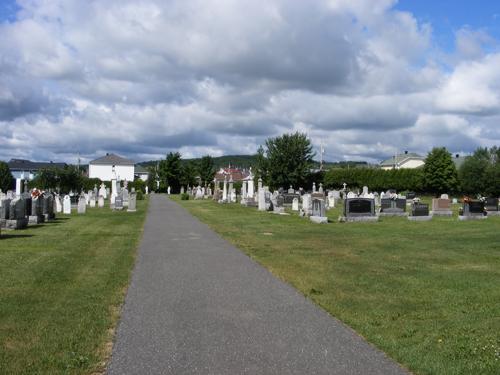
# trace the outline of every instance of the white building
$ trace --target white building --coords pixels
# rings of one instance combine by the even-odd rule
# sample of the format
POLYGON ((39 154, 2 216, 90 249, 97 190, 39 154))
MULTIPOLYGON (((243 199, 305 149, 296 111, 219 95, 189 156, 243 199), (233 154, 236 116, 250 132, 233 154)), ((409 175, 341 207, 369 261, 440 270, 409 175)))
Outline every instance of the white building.
POLYGON ((94 160, 89 163, 89 178, 98 178, 103 181, 111 181, 115 175, 117 180, 121 181, 125 180, 130 181, 134 181, 135 165, 133 161, 126 159, 114 154, 106 154, 106 156, 94 160))
POLYGON ((143 181, 147 181, 149 178, 149 172, 147 169, 140 165, 136 165, 135 168, 135 177, 140 179, 143 181))
POLYGON ((415 153, 408 153, 407 151, 403 154, 396 155, 384 161, 380 164, 381 169, 385 170, 398 169, 412 169, 422 167, 425 163, 425 158, 415 153))

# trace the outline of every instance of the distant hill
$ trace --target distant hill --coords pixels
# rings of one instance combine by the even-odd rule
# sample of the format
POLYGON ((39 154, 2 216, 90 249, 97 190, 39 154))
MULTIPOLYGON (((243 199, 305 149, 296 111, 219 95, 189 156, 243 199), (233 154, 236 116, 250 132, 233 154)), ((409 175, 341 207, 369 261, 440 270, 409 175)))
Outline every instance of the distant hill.
MULTIPOLYGON (((213 157, 214 163, 217 169, 231 165, 232 167, 243 168, 247 168, 255 166, 257 158, 257 155, 224 155, 226 156, 213 157)), ((344 168, 369 167, 368 163, 364 161, 343 161, 339 162, 323 162, 324 169, 335 168, 344 168)), ((158 161, 153 160, 139 163, 141 166, 147 167, 156 165, 158 161)), ((197 162, 202 158, 195 158, 191 159, 182 159, 182 163, 197 162)), ((319 161, 314 161, 312 168, 319 169, 320 163, 319 161)))

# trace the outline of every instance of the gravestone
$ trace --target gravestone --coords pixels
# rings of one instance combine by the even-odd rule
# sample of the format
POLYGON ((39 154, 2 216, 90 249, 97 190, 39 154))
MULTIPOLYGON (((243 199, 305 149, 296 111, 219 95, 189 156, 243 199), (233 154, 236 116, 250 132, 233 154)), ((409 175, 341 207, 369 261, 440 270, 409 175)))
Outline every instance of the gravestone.
POLYGON ((260 187, 258 191, 258 210, 261 211, 266 211, 265 192, 264 188, 260 187))
POLYGON ((297 197, 293 199, 292 204, 292 210, 295 211, 299 211, 299 197, 298 199, 297 197))
POLYGON ((25 215, 26 211, 25 200, 20 198, 17 198, 10 201, 9 212, 9 218, 5 222, 4 227, 7 229, 11 229, 15 230, 22 229, 26 228, 28 224, 28 219, 25 215))
POLYGON ((6 220, 10 219, 9 218, 9 214, 11 199, 7 199, 5 198, 0 201, 0 228, 5 228, 6 224, 6 220))
POLYGON ((85 195, 80 195, 78 202, 77 211, 78 214, 85 214, 86 212, 86 199, 85 195))
POLYGON ((66 214, 71 214, 71 199, 69 195, 65 195, 63 199, 63 213, 66 214))
POLYGON ((45 220, 44 216, 43 215, 43 197, 44 196, 40 195, 32 198, 31 208, 31 212, 29 217, 28 218, 28 224, 31 225, 36 225, 44 222, 45 220))
POLYGON ((55 216, 54 211, 54 199, 51 193, 46 195, 44 193, 43 197, 43 201, 42 212, 45 221, 49 221, 54 220, 55 216))
MULTIPOLYGON (((129 192, 127 188, 126 187, 122 189, 122 193, 123 207, 128 207, 129 199, 129 192)), ((170 196, 170 193, 169 194, 170 196)))
POLYGON ((485 203, 485 207, 488 216, 500 216, 499 205, 499 200, 500 199, 491 197, 492 198, 486 198, 485 203))
POLYGON ((323 223, 328 223, 328 219, 326 216, 325 202, 323 199, 313 198, 312 201, 312 215, 310 216, 310 220, 316 223, 322 224, 323 223))
POLYGON ((463 202, 463 207, 460 212, 458 218, 460 221, 469 220, 473 220, 486 219, 487 217, 485 209, 485 202, 477 200, 472 200, 463 202))
POLYGON ((99 195, 98 202, 98 206, 99 208, 103 208, 105 203, 104 202, 104 197, 101 195, 99 195))
POLYGON ((381 206, 379 216, 407 216, 406 209, 406 198, 395 198, 397 199, 389 198, 382 198, 381 201, 381 206))
POLYGON ((127 210, 129 212, 135 212, 136 210, 136 198, 137 196, 135 191, 132 191, 129 196, 129 202, 127 210))
POLYGON ((104 198, 105 200, 108 196, 108 195, 106 187, 104 183, 101 183, 98 194, 104 198))
POLYGON ((281 214, 285 212, 284 203, 284 198, 282 195, 278 195, 274 197, 273 204, 273 212, 281 214))
POLYGON ((91 208, 95 208, 96 204, 96 194, 95 196, 94 192, 91 192, 90 196, 90 200, 89 205, 91 208))
POLYGON ((57 213, 61 213, 62 211, 62 205, 61 200, 59 195, 56 195, 55 199, 56 211, 57 213))
POLYGON ((427 221, 432 219, 432 215, 430 215, 429 210, 429 205, 427 204, 422 203, 418 202, 413 202, 411 206, 411 215, 407 218, 411 221, 427 221))
POLYGON ((310 216, 312 213, 312 199, 311 194, 304 194, 302 197, 302 208, 301 215, 304 216, 310 216))
POLYGON ((347 198, 344 202, 344 216, 340 218, 340 221, 355 222, 365 222, 378 221, 378 217, 375 212, 375 203, 374 199, 366 198, 347 198))
POLYGON ((414 192, 408 192, 406 195, 406 199, 408 200, 412 200, 416 198, 416 193, 414 192))
POLYGON ((122 210, 123 208, 123 199, 121 195, 120 195, 116 197, 114 206, 114 210, 122 210))
POLYGON ((436 216, 452 216, 453 213, 451 209, 451 201, 447 198, 434 198, 432 201, 432 208, 431 215, 436 216))
POLYGON ((293 188, 291 184, 287 192, 289 194, 295 194, 295 190, 293 188))

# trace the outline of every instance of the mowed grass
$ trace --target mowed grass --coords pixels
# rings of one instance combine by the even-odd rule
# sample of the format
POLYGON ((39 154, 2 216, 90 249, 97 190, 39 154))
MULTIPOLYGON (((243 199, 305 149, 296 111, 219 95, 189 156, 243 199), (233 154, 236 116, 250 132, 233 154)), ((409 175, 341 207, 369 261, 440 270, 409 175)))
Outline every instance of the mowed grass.
POLYGON ((280 216, 235 204, 220 205, 211 201, 178 201, 185 208, 281 279, 289 283, 333 315, 349 325, 365 338, 411 371, 418 374, 500 374, 500 218, 491 217, 483 221, 458 222, 457 218, 435 218, 430 222, 410 222, 405 218, 381 218, 379 223, 337 223, 341 208, 332 209, 328 214, 333 223, 318 225, 296 215, 280 216))
POLYGON ((2 231, 0 242, 0 374, 86 374, 102 372, 106 358, 110 352, 113 332, 128 283, 143 225, 148 201, 137 201, 137 212, 112 212, 108 207, 87 209, 86 215, 68 215, 58 214, 57 221, 20 231, 2 231))

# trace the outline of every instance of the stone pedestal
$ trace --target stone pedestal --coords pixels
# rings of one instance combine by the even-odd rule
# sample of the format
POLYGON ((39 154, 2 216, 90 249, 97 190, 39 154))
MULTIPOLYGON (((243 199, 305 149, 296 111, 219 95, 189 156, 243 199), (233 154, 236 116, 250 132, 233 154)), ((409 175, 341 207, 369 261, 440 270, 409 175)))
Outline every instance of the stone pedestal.
POLYGON ((27 218, 24 218, 20 219, 11 219, 5 220, 5 229, 8 229, 17 230, 26 228, 28 224, 28 220, 27 218))
POLYGON ((328 223, 328 218, 323 216, 311 216, 309 217, 312 222, 320 224, 324 224, 328 223))
POLYGON ((413 221, 428 221, 432 220, 433 215, 429 215, 427 216, 408 216, 408 220, 413 221))
POLYGON ((449 210, 437 210, 435 211, 431 211, 430 214, 432 216, 444 216, 449 217, 453 216, 453 211, 449 210))
POLYGON ((28 219, 28 224, 31 225, 35 225, 40 224, 45 222, 45 216, 43 215, 37 215, 33 216, 29 216, 28 219))

